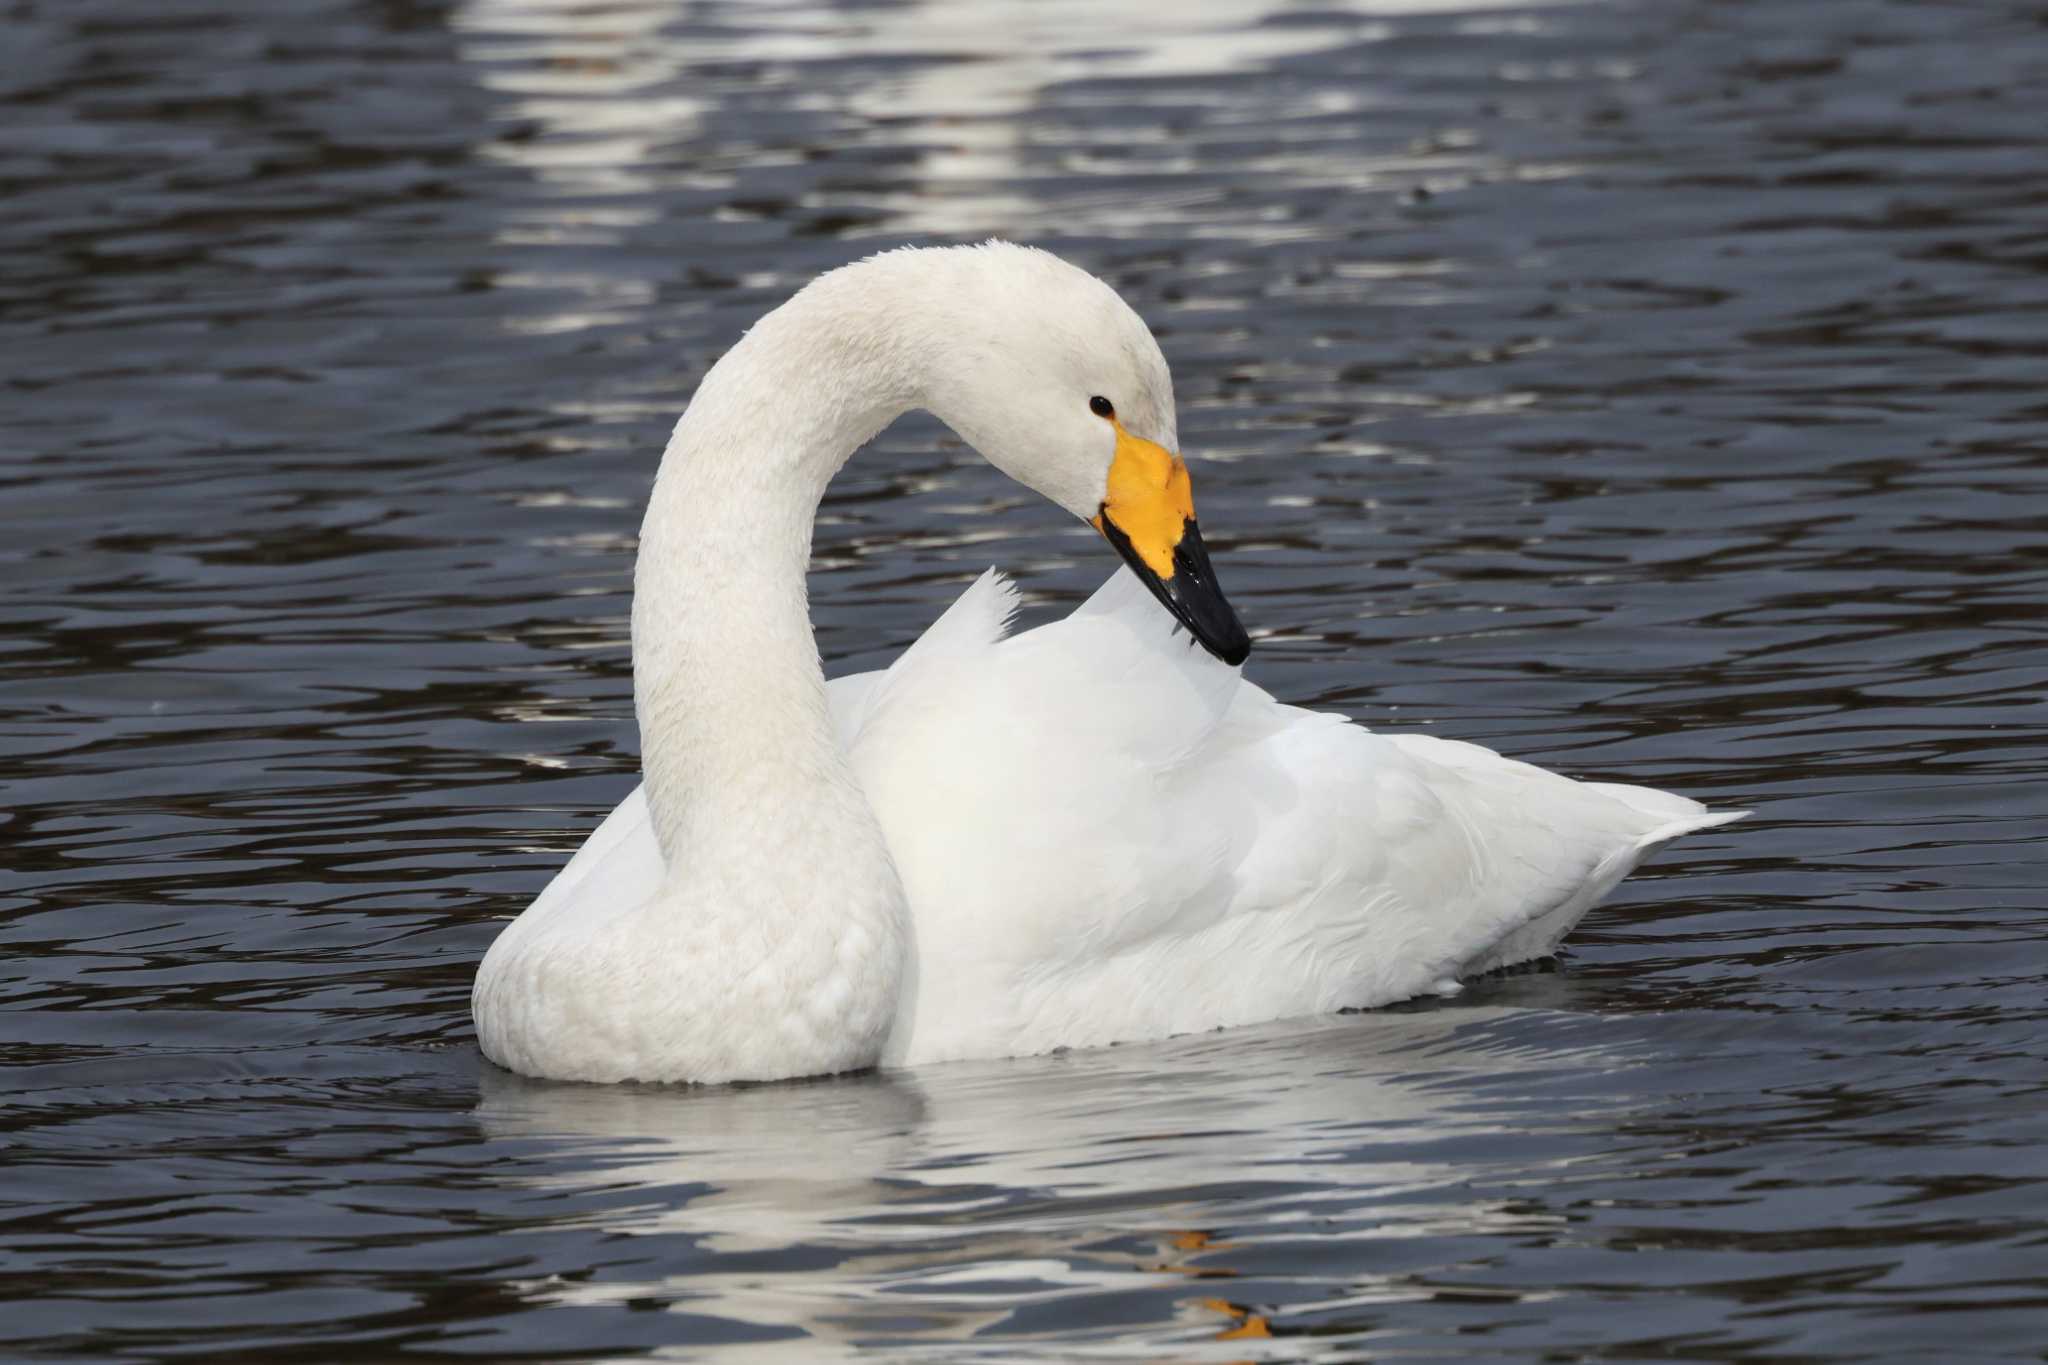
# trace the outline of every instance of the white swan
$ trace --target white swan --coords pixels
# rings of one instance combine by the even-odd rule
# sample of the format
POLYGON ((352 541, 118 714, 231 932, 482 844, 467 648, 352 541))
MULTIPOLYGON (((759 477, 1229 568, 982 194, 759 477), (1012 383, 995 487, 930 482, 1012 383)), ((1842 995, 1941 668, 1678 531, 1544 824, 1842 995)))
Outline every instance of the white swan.
POLYGON ((1392 1002, 1476 972, 1545 954, 1652 847, 1736 816, 1646 788, 1574 782, 1468 744, 1369 730, 1280 703, 1238 675, 1249 642, 1218 590, 1195 524, 1165 362, 1147 327, 1109 287, 1048 253, 997 243, 889 252, 824 275, 760 321, 706 376, 668 443, 642 528, 631 626, 645 779, 486 953, 472 995, 481 1048, 496 1063, 531 1076, 602 1081, 771 1079, 941 1059, 1021 1055, 1392 1002), (1014 593, 991 570, 889 669, 824 683, 804 586, 815 512, 829 479, 855 450, 911 408, 929 409, 1003 471, 1099 528, 1129 564, 1068 619, 1006 638, 1014 593))

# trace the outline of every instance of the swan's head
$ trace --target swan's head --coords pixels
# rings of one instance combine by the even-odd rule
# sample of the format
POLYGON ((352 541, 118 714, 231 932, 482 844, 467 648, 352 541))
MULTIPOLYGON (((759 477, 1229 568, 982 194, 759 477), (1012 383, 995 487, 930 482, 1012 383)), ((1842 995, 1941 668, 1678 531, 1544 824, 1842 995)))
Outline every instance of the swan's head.
POLYGON ((1199 532, 1187 468, 1179 456, 1171 377, 1162 353, 1146 324, 1107 284, 1046 252, 993 241, 983 246, 903 250, 875 258, 915 299, 903 301, 917 399, 1005 473, 1096 527, 1159 600, 1210 652, 1231 665, 1244 661, 1250 639, 1220 590, 1199 532))

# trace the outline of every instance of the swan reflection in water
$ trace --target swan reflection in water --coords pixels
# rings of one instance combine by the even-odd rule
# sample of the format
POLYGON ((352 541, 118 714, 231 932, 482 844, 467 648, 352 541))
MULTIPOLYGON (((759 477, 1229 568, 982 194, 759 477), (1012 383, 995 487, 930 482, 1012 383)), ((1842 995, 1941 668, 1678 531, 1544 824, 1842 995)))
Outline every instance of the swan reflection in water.
MULTIPOLYGON (((830 1080, 733 1087, 599 1086, 532 1081, 486 1066, 477 1116, 492 1139, 541 1139, 540 1150, 503 1177, 576 1198, 562 1220, 635 1239, 682 1235, 604 1280, 519 1285, 528 1298, 553 1305, 655 1300, 681 1312, 808 1334, 806 1358, 847 1358, 875 1343, 956 1343, 991 1333, 1021 1337, 1103 1313, 1104 1334, 1128 1338, 1132 1311, 1117 1296, 1164 1296, 1145 1313, 1179 1319, 1171 1340, 1242 1339, 1284 1329, 1229 1283, 1256 1270, 1268 1244, 1311 1234, 1318 1240, 1526 1236, 1563 1223, 1535 1198, 1475 1198, 1468 1185, 1494 1165, 1523 1177, 1544 1163, 1544 1141, 1524 1128, 1546 1085, 1569 1073, 1624 1063, 1598 1046, 1533 1050, 1501 1043, 1502 1021, 1532 1022, 1529 1010, 1464 1007, 1282 1024, 1025 1061, 946 1064, 830 1080)), ((1334 1266, 1322 1312, 1415 1296, 1414 1286, 1360 1271, 1355 1255, 1334 1266)), ((719 1344, 720 1358, 782 1358, 784 1340, 719 1344)), ((1558 1119, 1582 1127, 1584 1098, 1557 1101, 1558 1119)))

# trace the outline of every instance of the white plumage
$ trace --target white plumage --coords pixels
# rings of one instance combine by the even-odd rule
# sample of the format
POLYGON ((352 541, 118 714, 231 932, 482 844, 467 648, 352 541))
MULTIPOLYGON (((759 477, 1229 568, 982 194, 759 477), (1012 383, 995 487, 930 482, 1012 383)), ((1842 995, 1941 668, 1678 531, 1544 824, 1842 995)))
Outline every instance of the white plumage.
POLYGON ((1170 380, 1148 331, 1107 287, 1045 253, 995 245, 892 253, 826 276, 758 326, 707 378, 672 439, 643 530, 634 619, 636 679, 647 777, 488 952, 474 990, 480 1040, 493 1060, 527 1074, 579 1079, 721 1080, 814 1074, 874 1064, 1030 1054, 1396 1001, 1548 951, 1645 853, 1677 835, 1739 817, 1643 787, 1577 783, 1469 744, 1367 729, 1280 703, 1195 645, 1128 568, 1064 621, 1006 636, 1014 592, 991 570, 889 669, 823 684, 803 593, 811 520, 827 479, 854 449, 906 407, 929 407, 1008 472, 1085 518, 1102 510, 1105 473, 1132 432, 1174 448, 1170 380), (1085 405, 1101 393, 1115 395, 1118 438, 1085 405))

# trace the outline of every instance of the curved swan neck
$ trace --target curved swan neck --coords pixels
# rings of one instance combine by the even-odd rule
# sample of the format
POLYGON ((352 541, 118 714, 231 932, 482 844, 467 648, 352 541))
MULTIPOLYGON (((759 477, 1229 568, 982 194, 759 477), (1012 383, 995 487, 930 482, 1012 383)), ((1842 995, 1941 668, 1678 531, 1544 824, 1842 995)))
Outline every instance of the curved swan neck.
POLYGON ((833 730, 808 609, 806 578, 816 511, 827 483, 852 453, 919 398, 903 357, 874 316, 860 317, 829 276, 763 319, 709 371, 667 445, 641 531, 632 616, 636 698, 648 801, 658 841, 671 866, 694 851, 734 856, 733 842, 776 845, 829 809, 858 803, 858 788, 833 730))

